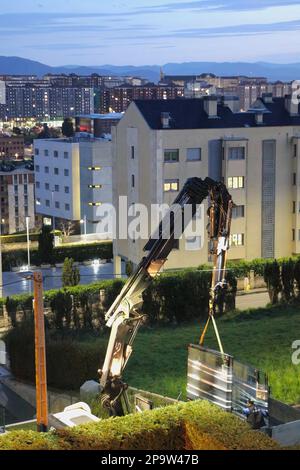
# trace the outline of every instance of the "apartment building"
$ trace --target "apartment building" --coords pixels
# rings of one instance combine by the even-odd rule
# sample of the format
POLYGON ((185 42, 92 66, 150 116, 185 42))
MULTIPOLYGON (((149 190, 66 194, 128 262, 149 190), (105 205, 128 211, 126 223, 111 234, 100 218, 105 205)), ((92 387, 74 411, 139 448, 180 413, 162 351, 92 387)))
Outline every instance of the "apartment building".
MULTIPOLYGON (((104 204, 112 204, 112 143, 109 134, 102 138, 86 132, 79 132, 72 138, 34 140, 37 212, 47 219, 51 219, 54 226, 58 229, 64 221, 78 222, 84 221, 83 230, 88 234, 97 233, 97 226, 102 216, 99 210, 104 204)), ((89 124, 90 129, 99 129, 94 115, 89 117, 93 124, 89 124)), ((84 121, 88 121, 88 116, 84 116, 84 121)), ((113 122, 116 116, 112 116, 113 122)))
POLYGON ((0 119, 5 120, 20 118, 55 119, 67 117, 74 117, 79 114, 90 113, 94 113, 94 91, 92 87, 76 86, 61 86, 53 84, 47 80, 38 79, 24 80, 12 80, 8 79, 5 81, 6 91, 6 103, 0 106, 0 119))
POLYGON ((24 136, 11 136, 4 134, 0 134, 0 160, 10 160, 23 159, 25 152, 24 140, 24 136))
MULTIPOLYGON (((229 97, 221 101, 212 96, 201 99, 158 101, 137 101, 131 104, 124 117, 116 128, 114 154, 114 200, 117 208, 118 196, 128 195, 128 208, 137 203, 145 204, 149 209, 151 204, 172 203, 187 179, 194 176, 224 181, 232 195, 236 206, 233 213, 230 260, 282 257, 300 253, 300 125, 299 106, 289 98, 274 98, 268 93, 262 99, 258 99, 249 112, 241 113, 236 111, 236 102, 229 97)), ((178 246, 169 257, 166 268, 181 268, 200 265, 209 261, 207 233, 203 230, 196 240, 180 240, 178 246)), ((125 240, 118 238, 114 245, 117 267, 120 259, 129 260, 136 264, 141 260, 146 239, 125 240)), ((206 205, 202 213, 204 227, 206 224, 206 205)))
POLYGON ((30 217, 30 221, 29 225, 32 230, 35 226, 35 206, 34 183, 34 172, 26 168, 25 165, 20 165, 11 171, 0 171, 0 213, 2 234, 10 234, 26 230, 26 217, 30 217))
POLYGON ((135 86, 125 83, 121 85, 110 89, 106 88, 100 94, 100 109, 101 113, 114 112, 118 113, 125 112, 132 101, 137 100, 150 100, 171 99, 175 99, 184 97, 184 87, 173 85, 156 85, 152 83, 148 83, 140 86, 135 86))

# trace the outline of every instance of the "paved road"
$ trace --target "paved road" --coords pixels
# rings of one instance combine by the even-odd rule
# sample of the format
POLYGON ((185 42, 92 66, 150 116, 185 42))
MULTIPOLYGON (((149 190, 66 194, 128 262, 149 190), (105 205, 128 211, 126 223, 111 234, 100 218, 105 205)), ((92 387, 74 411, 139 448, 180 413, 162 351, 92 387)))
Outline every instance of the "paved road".
POLYGON ((259 293, 254 293, 243 295, 238 295, 237 298, 236 304, 237 308, 241 310, 245 310, 251 308, 259 308, 264 307, 270 302, 268 293, 266 292, 257 292, 259 293))
MULTIPOLYGON (((35 415, 35 409, 29 404, 3 384, 0 376, 0 406, 4 407, 5 411, 5 423, 6 425, 29 420, 33 419, 35 415)), ((2 420, 2 414, 0 411, 0 426, 3 425, 2 420)))

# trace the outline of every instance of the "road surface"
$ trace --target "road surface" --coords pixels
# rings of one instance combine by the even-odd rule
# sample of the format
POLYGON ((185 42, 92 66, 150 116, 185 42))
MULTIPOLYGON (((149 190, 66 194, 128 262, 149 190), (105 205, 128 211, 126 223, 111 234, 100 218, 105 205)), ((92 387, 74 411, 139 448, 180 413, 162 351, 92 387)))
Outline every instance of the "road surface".
POLYGON ((267 292, 257 292, 253 293, 240 295, 237 296, 236 301, 236 305, 237 309, 241 310, 245 310, 251 308, 259 308, 266 307, 266 306, 270 301, 269 296, 267 292))

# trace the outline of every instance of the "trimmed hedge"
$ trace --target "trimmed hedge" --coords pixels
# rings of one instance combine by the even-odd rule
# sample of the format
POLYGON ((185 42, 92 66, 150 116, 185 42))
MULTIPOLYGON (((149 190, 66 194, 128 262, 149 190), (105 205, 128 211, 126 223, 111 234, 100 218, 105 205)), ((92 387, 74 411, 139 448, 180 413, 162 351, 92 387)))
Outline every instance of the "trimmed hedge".
MULTIPOLYGON (((105 356, 105 343, 102 344, 98 341, 86 343, 86 342, 75 341, 67 337, 53 337, 47 331, 46 340, 47 362, 47 381, 49 386, 61 389, 79 389, 84 382, 92 378, 97 379, 97 371, 105 356)), ((16 377, 22 380, 33 382, 35 381, 34 333, 33 323, 29 321, 9 331, 5 338, 8 354, 9 352, 11 371, 16 377)))
POLYGON ((279 445, 261 432, 251 430, 247 424, 233 415, 228 413, 205 401, 198 401, 156 409, 152 411, 130 415, 120 418, 104 420, 95 424, 90 424, 43 434, 30 431, 20 431, 12 432, 0 438, 0 450, 123 450, 171 450, 175 451, 192 450, 279 450, 279 445))
MULTIPOLYGON (((112 243, 108 241, 107 243, 103 243, 87 245, 80 245, 60 247, 54 248, 53 263, 63 263, 66 258, 71 258, 77 262, 81 262, 93 259, 99 259, 108 260, 113 258, 112 243)), ((8 271, 15 267, 21 266, 27 264, 27 249, 20 249, 18 250, 2 252, 3 266, 3 270, 8 271)), ((31 249, 31 264, 37 266, 41 266, 41 260, 37 249, 31 249)))

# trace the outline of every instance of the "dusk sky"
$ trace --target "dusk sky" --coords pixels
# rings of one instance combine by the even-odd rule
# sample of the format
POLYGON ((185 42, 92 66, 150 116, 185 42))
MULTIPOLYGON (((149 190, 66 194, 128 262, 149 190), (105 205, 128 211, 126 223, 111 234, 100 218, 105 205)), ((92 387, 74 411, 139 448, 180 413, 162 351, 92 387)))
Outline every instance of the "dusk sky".
POLYGON ((163 64, 169 62, 202 61, 239 61, 300 62, 300 1, 294 0, 153 0, 112 0, 111 2, 102 0, 14 0, 5 3, 1 0, 0 27, 0 55, 9 56, 13 55, 37 60, 52 65, 78 64, 83 65, 98 65, 107 64, 124 65, 163 64))

